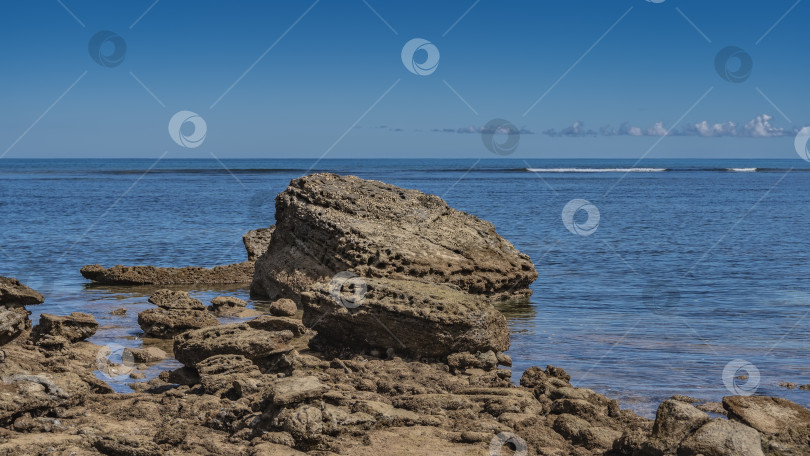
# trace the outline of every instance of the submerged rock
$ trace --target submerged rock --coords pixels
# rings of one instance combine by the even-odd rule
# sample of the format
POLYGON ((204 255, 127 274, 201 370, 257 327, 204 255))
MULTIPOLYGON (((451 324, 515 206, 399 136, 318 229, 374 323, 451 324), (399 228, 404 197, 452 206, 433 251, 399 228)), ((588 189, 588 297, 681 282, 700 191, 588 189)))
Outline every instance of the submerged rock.
POLYGON ((318 339, 331 345, 340 344, 355 348, 393 348, 416 357, 441 358, 456 352, 502 352, 509 348, 509 331, 504 316, 494 308, 487 299, 460 291, 450 286, 415 281, 378 278, 365 278, 366 291, 361 302, 355 308, 347 308, 336 301, 329 283, 317 283, 310 292, 302 294, 304 324, 318 331, 318 339))
POLYGON ((84 266, 81 270, 82 277, 100 283, 115 285, 143 285, 147 284, 162 285, 185 284, 237 284, 248 283, 252 281, 254 266, 253 262, 244 262, 210 268, 194 267, 172 268, 163 268, 152 266, 127 266, 119 265, 109 268, 105 268, 97 264, 84 266))
POLYGON ((98 327, 98 323, 92 315, 86 313, 74 312, 67 316, 58 316, 45 313, 41 314, 39 324, 33 328, 32 335, 37 344, 43 346, 62 346, 84 340, 95 334, 98 327))
POLYGON ((271 227, 252 230, 243 235, 242 239, 248 255, 248 261, 254 261, 267 251, 271 237, 276 227, 272 226, 271 227))
POLYGON ((44 297, 38 292, 28 287, 15 278, 4 277, 0 276, 0 306, 11 307, 17 307, 29 305, 40 304, 44 302, 44 297))
POLYGON ((474 216, 451 208, 439 197, 397 187, 380 182, 332 174, 315 174, 292 180, 288 188, 276 198, 276 225, 266 254, 257 260, 251 295, 273 299, 286 296, 295 299, 317 281, 330 278, 339 272, 347 270, 364 277, 416 278, 428 282, 452 284, 470 293, 503 299, 530 295, 529 285, 538 276, 529 258, 496 233, 493 225, 474 216))

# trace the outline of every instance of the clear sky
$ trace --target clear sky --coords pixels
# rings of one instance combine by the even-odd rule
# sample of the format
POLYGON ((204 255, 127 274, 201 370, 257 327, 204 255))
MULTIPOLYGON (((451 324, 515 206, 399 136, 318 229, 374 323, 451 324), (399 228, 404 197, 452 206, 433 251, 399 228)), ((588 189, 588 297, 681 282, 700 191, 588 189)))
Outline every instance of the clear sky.
MULTIPOLYGON (((483 146, 480 131, 493 118, 507 119, 522 133, 513 158, 631 158, 648 157, 796 158, 792 140, 797 129, 810 124, 807 84, 810 65, 805 50, 810 3, 793 0, 746 1, 734 0, 643 0, 539 1, 454 0, 434 1, 328 0, 231 2, 155 0, 129 1, 30 0, 0 3, 0 32, 3 69, 0 73, 0 154, 7 158, 46 157, 154 158, 168 152, 167 158, 204 157, 234 158, 375 157, 495 157, 483 146), (169 120, 178 111, 192 111, 205 121, 205 138, 193 148, 179 146, 168 133, 169 120), (438 65, 415 74, 403 64, 402 47, 416 37, 433 44, 414 53, 417 71, 432 49, 438 50, 438 65), (723 69, 742 82, 725 81, 714 64, 719 52, 730 45, 741 48, 723 69), (748 55, 752 64, 750 73, 743 66, 748 55), (98 43, 91 57, 94 35, 98 43)), ((191 123, 182 125, 181 137, 193 138, 191 123)))

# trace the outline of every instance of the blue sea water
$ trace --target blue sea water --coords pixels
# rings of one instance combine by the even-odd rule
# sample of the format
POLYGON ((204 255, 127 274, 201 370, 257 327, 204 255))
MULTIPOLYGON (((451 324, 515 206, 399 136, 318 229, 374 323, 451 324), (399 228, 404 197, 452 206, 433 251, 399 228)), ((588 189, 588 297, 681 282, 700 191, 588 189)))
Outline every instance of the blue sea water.
MULTIPOLYGON (((274 224, 274 198, 291 180, 308 172, 325 171, 356 175, 439 195, 452 206, 491 221, 501 235, 531 257, 539 273, 530 302, 500 306, 511 326, 515 381, 527 366, 552 364, 566 368, 575 385, 594 389, 649 417, 662 399, 678 393, 715 401, 734 390, 786 397, 806 406, 810 404, 810 392, 780 388, 779 382, 810 383, 809 342, 810 314, 810 174, 808 164, 798 160, 646 160, 630 173, 634 161, 608 160, 323 160, 314 166, 312 160, 74 160, 0 160, 0 275, 15 276, 44 293, 47 303, 31 307, 35 322, 41 312, 64 314, 78 310, 95 315, 102 327, 91 341, 116 347, 143 345, 136 319, 152 289, 92 285, 78 273, 84 264, 116 265, 207 266, 243 261, 242 233, 274 224), (589 237, 570 232, 563 222, 563 208, 574 199, 588 200, 599 212, 599 224, 589 237), (749 374, 749 381, 724 382, 724 370, 731 362, 733 375, 749 374), (126 316, 111 316, 111 309, 126 307, 126 316)), ((191 294, 205 301, 222 293, 247 298, 247 288, 193 289, 191 294)), ((178 364, 169 360, 146 371, 149 377, 178 364)), ((586 211, 578 211, 573 222, 587 227, 586 211)), ((126 377, 111 381, 121 391, 128 391, 126 377)))

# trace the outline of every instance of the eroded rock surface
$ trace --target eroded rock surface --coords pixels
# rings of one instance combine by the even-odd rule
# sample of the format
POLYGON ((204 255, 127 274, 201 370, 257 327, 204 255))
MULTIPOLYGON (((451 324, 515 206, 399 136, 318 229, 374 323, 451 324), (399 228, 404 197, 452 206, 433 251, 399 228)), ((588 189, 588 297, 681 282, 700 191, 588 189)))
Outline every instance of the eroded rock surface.
POLYGON ((319 340, 325 340, 332 344, 341 344, 355 348, 393 348, 416 357, 443 358, 455 352, 504 351, 509 348, 509 331, 505 319, 486 298, 466 293, 450 286, 415 281, 383 278, 369 278, 364 280, 367 288, 362 300, 347 306, 334 296, 333 289, 327 282, 317 284, 308 292, 302 294, 303 323, 319 332, 319 340))
POLYGON ((0 276, 0 306, 4 306, 8 308, 39 304, 44 303, 44 297, 38 292, 28 287, 15 278, 4 277, 0 276))
POLYGON ((121 265, 105 268, 98 264, 84 266, 81 270, 82 277, 100 283, 115 285, 143 285, 147 284, 162 285, 193 284, 246 284, 252 281, 254 266, 254 262, 244 262, 210 268, 194 267, 172 268, 164 268, 152 266, 125 266, 121 265))
POLYGON ((147 336, 159 338, 171 338, 187 331, 214 326, 218 324, 217 318, 206 310, 169 310, 161 308, 143 310, 138 315, 138 324, 147 336))
POLYGON ((254 261, 267 251, 271 237, 276 227, 272 226, 271 227, 252 230, 245 234, 242 238, 245 247, 247 251, 249 261, 254 261))
POLYGON ((336 273, 347 270, 364 277, 416 278, 428 282, 453 284, 467 292, 497 298, 508 298, 531 295, 528 285, 538 277, 529 258, 496 233, 493 225, 474 216, 451 208, 439 197, 401 188, 380 182, 332 174, 315 174, 292 180, 288 188, 276 198, 276 225, 266 254, 258 259, 251 292, 254 296, 272 298, 285 297, 295 299, 315 282, 333 277, 336 273))
POLYGON ((45 346, 60 347, 72 343, 84 340, 92 336, 96 331, 98 327, 98 323, 92 315, 86 313, 74 312, 67 316, 58 316, 45 313, 41 314, 39 324, 33 328, 33 337, 37 345, 45 346))

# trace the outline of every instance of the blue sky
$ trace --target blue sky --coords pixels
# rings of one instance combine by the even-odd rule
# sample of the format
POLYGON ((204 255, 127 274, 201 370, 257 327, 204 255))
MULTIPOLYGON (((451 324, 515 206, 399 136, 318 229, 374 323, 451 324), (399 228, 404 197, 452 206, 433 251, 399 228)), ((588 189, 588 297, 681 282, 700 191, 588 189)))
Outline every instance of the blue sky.
MULTIPOLYGON (((406 2, 347 0, 224 3, 212 1, 134 1, 122 2, 34 0, 0 4, 3 70, 0 74, 0 153, 9 158, 44 157, 166 157, 272 158, 339 157, 494 157, 483 145, 478 130, 493 118, 504 118, 524 131, 513 159, 615 157, 795 158, 793 133, 809 123, 806 83, 810 62, 801 53, 810 4, 788 0, 756 2, 690 0, 532 1, 519 2, 484 0, 406 2), (404 44, 415 37, 432 42, 441 53, 437 69, 425 77, 408 71, 400 58, 404 44), (168 131, 169 118, 184 109, 199 114, 208 129, 198 148, 184 148, 172 141, 168 131), (737 46, 750 55, 754 67, 744 83, 727 82, 715 71, 715 55, 726 46, 737 46), (87 43, 101 30, 113 31, 126 42, 126 53, 120 65, 108 68, 92 60, 87 43), (726 122, 734 122, 734 136, 724 130, 726 122), (564 130, 581 121, 583 128, 564 130), (659 136, 671 127, 673 136, 659 136)), ((107 43, 100 54, 109 54, 112 45, 107 43)))

